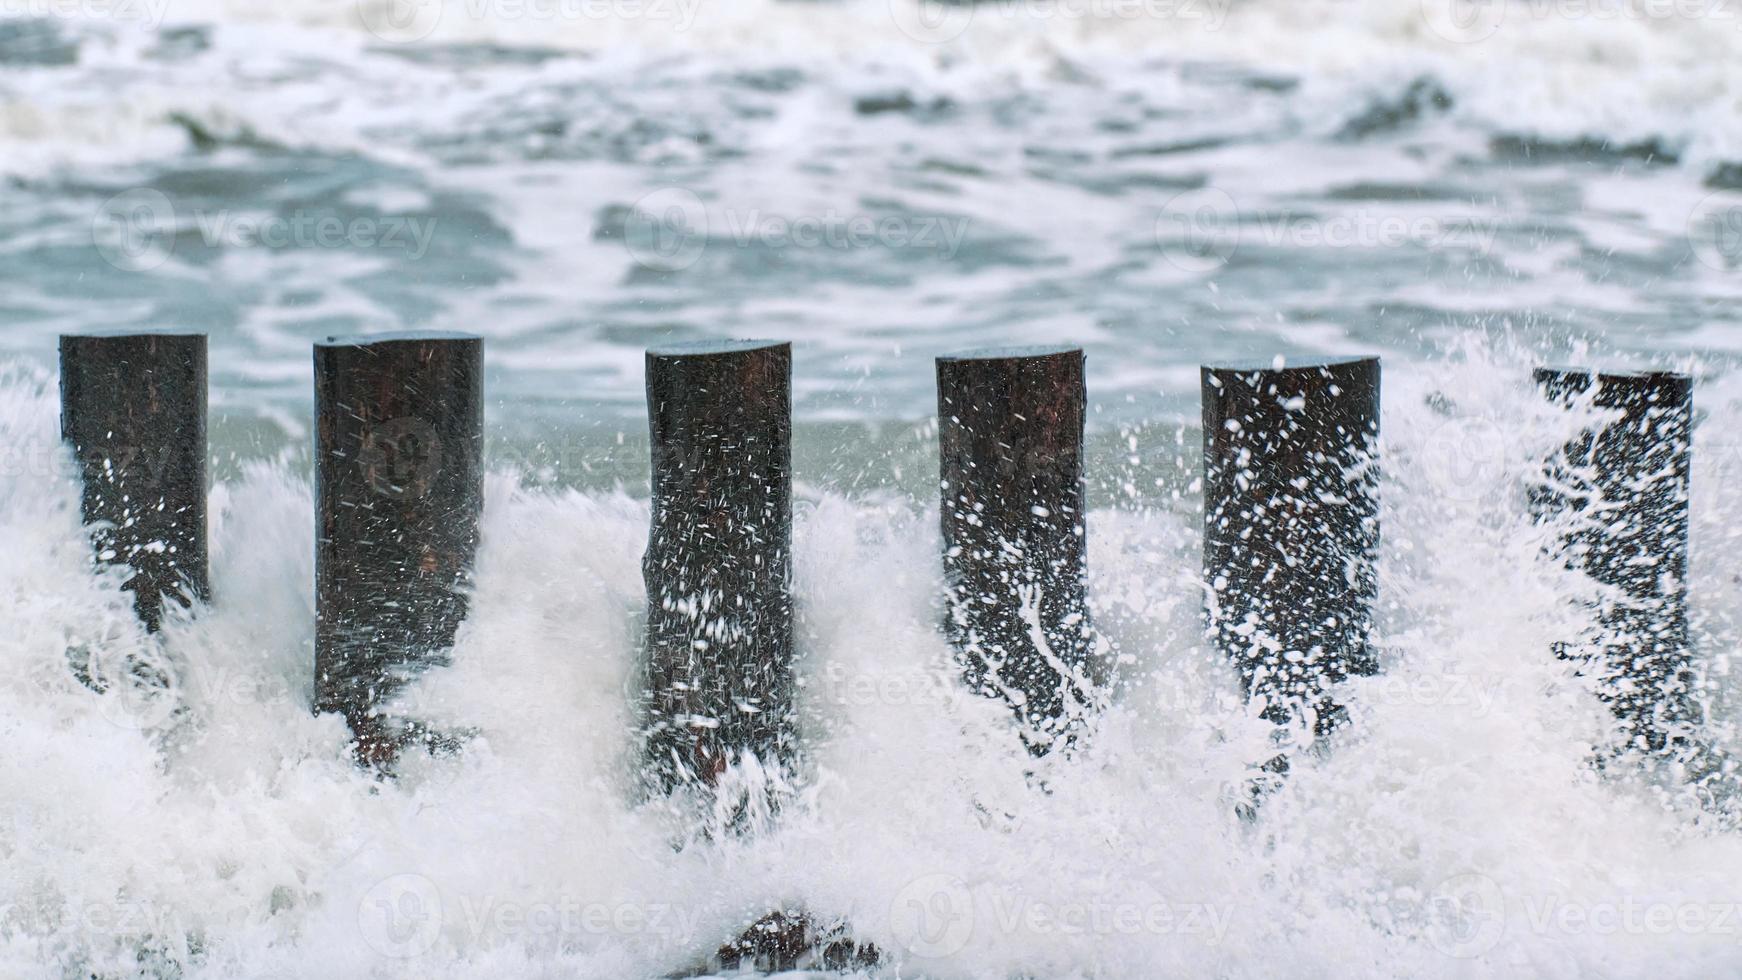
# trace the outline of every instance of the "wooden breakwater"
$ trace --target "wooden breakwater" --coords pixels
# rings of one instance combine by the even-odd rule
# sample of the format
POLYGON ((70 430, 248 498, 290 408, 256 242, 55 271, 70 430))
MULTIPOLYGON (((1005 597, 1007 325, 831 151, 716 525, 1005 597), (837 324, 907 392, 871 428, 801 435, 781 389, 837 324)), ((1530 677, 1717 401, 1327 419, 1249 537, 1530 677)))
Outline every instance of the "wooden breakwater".
POLYGON ((210 598, 207 532, 207 340, 200 334, 163 332, 68 335, 60 339, 62 437, 71 447, 82 483, 81 512, 86 523, 95 525, 94 544, 100 561, 127 566, 131 573, 125 587, 133 593, 137 612, 150 631, 160 629, 166 605, 184 607, 210 598))
MULTIPOLYGON (((709 790, 734 761, 790 767, 796 750, 792 567, 791 346, 780 342, 740 341, 650 348, 645 359, 653 490, 646 557, 646 659, 641 686, 646 784, 652 794, 709 790)), ((437 737, 383 712, 413 672, 444 660, 465 617, 483 504, 484 341, 461 333, 404 333, 333 339, 314 345, 316 614, 313 711, 338 713, 352 730, 358 762, 390 771, 396 752, 437 737)), ((1202 368, 1205 635, 1235 667, 1257 712, 1277 726, 1327 735, 1346 721, 1334 685, 1382 669, 1372 643, 1381 523, 1380 362, 1352 357, 1292 366, 1215 365, 1202 368)), ((1088 592, 1083 450, 1088 399, 1082 350, 1064 347, 973 350, 937 359, 942 631, 957 651, 965 685, 1010 704, 1021 741, 1038 756, 1078 739, 1110 673, 1088 592)), ((1552 405, 1592 405, 1608 413, 1548 460, 1530 499, 1535 514, 1569 526, 1555 555, 1627 598, 1600 611, 1605 643, 1581 667, 1604 673, 1604 697, 1637 747, 1660 752, 1699 721, 1691 692, 1686 588, 1692 383, 1685 375, 1542 368, 1535 379, 1552 405)), ((138 615, 150 631, 212 599, 206 540, 206 337, 194 333, 144 332, 63 336, 61 427, 82 479, 81 507, 99 563, 125 566, 138 615)), ((774 913, 719 952, 720 959, 780 970, 821 945, 803 913, 774 913)), ((876 956, 833 932, 827 942, 844 963, 876 956)), ((1288 768, 1281 752, 1261 769, 1276 779, 1288 768)))
POLYGON ((651 441, 651 525, 642 568, 647 595, 645 690, 648 770, 655 790, 668 792, 685 783, 711 786, 728 765, 748 752, 764 763, 784 765, 796 739, 793 717, 793 608, 792 593, 791 353, 789 344, 748 341, 659 347, 646 352, 646 382, 651 441))
MULTIPOLYGON (((742 341, 650 348, 646 360, 654 498, 644 569, 647 590, 646 761, 656 788, 709 783, 743 752, 777 765, 792 755, 791 350, 787 343, 742 341)), ((331 339, 315 345, 317 614, 314 711, 341 713, 357 737, 361 758, 385 763, 397 746, 379 711, 410 672, 444 658, 464 615, 483 499, 483 340, 459 333, 402 333, 331 339)), ((1202 369, 1205 617, 1207 634, 1234 666, 1266 719, 1328 733, 1344 716, 1329 694, 1338 681, 1380 669, 1370 644, 1380 529, 1380 363, 1373 357, 1287 366, 1211 365, 1202 369)), ((1087 594, 1083 445, 1087 398, 1081 349, 1012 347, 937 358, 943 631, 959 652, 967 685, 1011 703, 1023 739, 1038 755, 1065 738, 1106 677, 1087 594)), ((1564 541, 1566 560, 1634 600, 1604 611, 1609 642, 1593 667, 1610 675, 1614 711, 1645 748, 1660 749, 1691 719, 1686 584, 1692 383, 1685 375, 1543 368, 1535 377, 1549 401, 1570 407, 1584 399, 1612 417, 1565 446, 1531 496, 1538 515, 1584 515, 1564 541)), ((100 563, 127 565, 139 617, 154 631, 168 612, 211 599, 206 539, 206 337, 167 331, 70 335, 61 338, 61 427, 82 475, 82 507, 100 563)))
POLYGON ((1541 514, 1572 525, 1560 545, 1566 561, 1624 598, 1603 608, 1598 622, 1605 635, 1600 650, 1583 654, 1584 669, 1598 672, 1603 680, 1597 691, 1609 704, 1635 747, 1658 752, 1682 740, 1699 718, 1692 691, 1687 602, 1693 384, 1689 376, 1666 372, 1618 373, 1565 368, 1541 368, 1533 376, 1551 402, 1571 406, 1586 398, 1594 407, 1617 415, 1608 425, 1577 435, 1553 461, 1532 496, 1532 506, 1541 514))
POLYGON ((381 711, 412 671, 443 661, 464 618, 483 505, 483 344, 480 338, 458 334, 417 333, 331 339, 314 347, 315 409, 316 589, 315 711, 341 713, 356 736, 359 757, 376 765, 388 765, 401 742, 433 738, 416 725, 394 725, 381 711))

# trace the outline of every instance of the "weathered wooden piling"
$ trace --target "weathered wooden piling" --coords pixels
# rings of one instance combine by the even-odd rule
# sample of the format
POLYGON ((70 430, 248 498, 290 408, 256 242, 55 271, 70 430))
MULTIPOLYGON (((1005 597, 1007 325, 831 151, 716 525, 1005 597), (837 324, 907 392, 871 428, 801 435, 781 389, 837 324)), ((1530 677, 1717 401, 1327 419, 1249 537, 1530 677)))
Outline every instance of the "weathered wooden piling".
POLYGON ((184 607, 209 598, 207 527, 207 340, 204 334, 176 332, 120 332, 61 336, 61 434, 72 447, 83 481, 81 512, 85 522, 97 525, 95 543, 100 561, 128 566, 133 574, 124 586, 134 593, 135 609, 150 631, 159 630, 168 604, 184 607))
POLYGON ((1310 719, 1320 735, 1338 725, 1344 712, 1327 694, 1328 687, 1349 677, 1374 673, 1378 665, 1368 641, 1377 591, 1375 561, 1379 540, 1377 443, 1380 417, 1380 365, 1377 358, 1350 358, 1290 367, 1227 366, 1202 368, 1205 526, 1204 553, 1207 622, 1212 639, 1239 670, 1249 697, 1263 704, 1263 717, 1282 726, 1310 719))
POLYGON ((1070 738, 1102 675, 1087 601, 1083 450, 1086 397, 1083 350, 1075 348, 1031 347, 971 351, 937 359, 941 508, 946 590, 945 631, 962 658, 969 685, 987 694, 1007 698, 1023 722, 1024 740, 1037 755, 1070 738))
POLYGON ((401 333, 335 338, 315 345, 317 542, 316 549, 316 712, 341 712, 357 738, 359 758, 379 765, 391 760, 398 742, 413 733, 395 732, 379 710, 413 671, 444 659, 464 618, 482 508, 482 339, 467 334, 401 333))
POLYGON ((666 792, 683 785, 712 786, 728 765, 751 753, 769 769, 785 763, 793 744, 791 541, 790 345, 762 340, 656 346, 645 353, 652 459, 652 522, 643 568, 647 599, 646 645, 647 759, 655 789, 666 792))
POLYGON ((1606 417, 1573 440, 1552 460, 1532 500, 1540 519, 1571 520, 1560 557, 1615 591, 1615 601, 1605 604, 1599 620, 1604 636, 1597 653, 1603 682, 1600 690, 1635 747, 1662 751, 1697 717, 1691 690, 1687 601, 1692 404, 1692 378, 1671 372, 1599 373, 1583 369, 1542 368, 1535 371, 1535 380, 1553 403, 1569 407, 1585 403, 1606 417))

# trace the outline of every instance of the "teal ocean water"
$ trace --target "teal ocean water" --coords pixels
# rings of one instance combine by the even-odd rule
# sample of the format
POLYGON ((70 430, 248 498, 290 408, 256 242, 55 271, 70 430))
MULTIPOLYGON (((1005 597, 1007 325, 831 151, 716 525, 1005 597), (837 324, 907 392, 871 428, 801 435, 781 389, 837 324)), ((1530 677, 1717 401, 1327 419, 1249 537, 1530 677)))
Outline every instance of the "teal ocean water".
POLYGON ((0 12, 0 733, 0 976, 57 978, 631 978, 681 974, 774 906, 803 907, 884 951, 875 977, 1723 977, 1742 965, 1742 850, 1725 781, 1690 788, 1676 771, 1589 762, 1613 728, 1590 685, 1549 651, 1591 624, 1598 588, 1540 555, 1552 527, 1531 527, 1524 487, 1571 430, 1530 388, 1538 362, 1672 368, 1696 375, 1692 614, 1711 744, 1732 752, 1742 424, 1742 11, 1724 3, 1587 0, 1001 0, 945 5, 900 0, 16 0, 0 12), (644 348, 736 336, 794 342, 796 572, 806 762, 781 819, 749 837, 716 841, 632 792, 633 696, 647 527, 644 348), (1385 360, 1381 677, 1351 685, 1352 735, 1322 756, 1305 756, 1256 823, 1232 814, 1243 778, 1274 749, 1200 630, 1198 365, 1373 353, 1385 360), (413 757, 393 783, 354 770, 340 720, 312 714, 311 343, 331 334, 463 329, 486 337, 490 478, 475 598, 452 660, 408 689, 406 710, 475 735, 457 755, 413 757), (964 692, 939 634, 933 357, 966 347, 1077 344, 1088 351, 1091 592, 1118 665, 1110 704, 1084 754, 1035 778, 1001 708, 964 692), (62 332, 156 326, 211 335, 214 603, 155 638, 141 632, 115 576, 93 573, 55 420, 54 338, 62 332), (113 673, 102 693, 71 676, 69 649, 113 673), (138 662, 159 666, 168 688, 128 679, 138 662))

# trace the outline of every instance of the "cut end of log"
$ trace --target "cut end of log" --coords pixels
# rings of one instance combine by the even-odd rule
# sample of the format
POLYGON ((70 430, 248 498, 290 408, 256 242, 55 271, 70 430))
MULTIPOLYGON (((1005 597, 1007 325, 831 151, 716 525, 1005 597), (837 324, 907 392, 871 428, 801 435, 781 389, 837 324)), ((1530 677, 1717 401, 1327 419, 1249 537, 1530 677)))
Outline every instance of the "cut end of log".
POLYGON ((650 362, 656 359, 690 358, 748 353, 773 348, 790 348, 790 342, 753 339, 737 339, 733 340, 713 340, 677 343, 647 347, 646 355, 650 362))
POLYGON ((1607 408, 1626 408, 1638 404, 1640 400, 1671 405, 1692 401, 1693 377, 1684 373, 1653 370, 1615 370, 1597 371, 1585 368, 1561 366, 1544 366, 1533 371, 1534 380, 1555 401, 1568 401, 1596 388, 1595 405, 1607 408))
POLYGON ((939 356, 936 360, 941 364, 966 361, 982 361, 1068 357, 1083 358, 1083 348, 1065 345, 1031 345, 1024 346, 993 347, 967 350, 939 356))
POLYGON ((315 343, 315 347, 365 347, 388 344, 442 342, 483 342, 479 335, 462 332, 448 331, 393 331, 369 334, 335 335, 315 343))

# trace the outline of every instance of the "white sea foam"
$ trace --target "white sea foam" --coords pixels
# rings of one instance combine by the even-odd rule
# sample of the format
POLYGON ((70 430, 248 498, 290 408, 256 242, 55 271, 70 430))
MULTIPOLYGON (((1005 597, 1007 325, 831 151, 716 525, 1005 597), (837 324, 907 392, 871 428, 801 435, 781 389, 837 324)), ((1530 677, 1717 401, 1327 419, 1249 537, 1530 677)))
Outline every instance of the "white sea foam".
MULTIPOLYGON (((177 137, 166 119, 176 113, 222 128, 226 120, 280 140, 340 141, 342 133, 380 149, 356 127, 425 85, 424 73, 386 55, 444 44, 482 44, 588 53, 608 70, 631 71, 650 60, 694 56, 712 63, 791 64, 872 78, 881 72, 919 73, 941 89, 1040 84, 1099 85, 1151 74, 1145 64, 1220 62, 1301 80, 1317 126, 1332 130, 1365 98, 1389 98, 1417 76, 1436 77, 1454 99, 1453 118, 1482 130, 1626 144, 1654 140, 1698 166, 1742 156, 1742 11, 1726 0, 1423 0, 1390 4, 1337 0, 992 0, 975 5, 921 5, 913 0, 846 0, 836 3, 747 0, 350 0, 286 3, 263 0, 176 0, 172 3, 24 0, 3 12, 53 23, 80 46, 76 65, 34 68, 0 85, 0 133, 18 144, 3 163, 12 172, 36 170, 57 159, 92 159, 101 146, 123 161, 162 153, 177 137), (185 58, 166 76, 152 60, 162 28, 212 28, 210 51, 185 58), (323 62, 352 77, 347 85, 308 72, 323 62), (110 83, 123 88, 125 99, 97 94, 110 83)), ((464 100, 462 90, 442 82, 454 102, 464 100)))
MULTIPOLYGON (((359 977, 652 976, 683 966, 779 903, 842 919, 886 954, 886 976, 1432 976, 1720 976, 1742 957, 1742 844, 1674 782, 1592 770, 1592 747, 1606 736, 1606 711, 1549 647, 1584 625, 1591 585, 1539 555, 1551 528, 1529 528, 1520 487, 1577 420, 1541 407, 1518 366, 1530 352, 1468 339, 1443 357, 1387 376, 1381 628, 1385 673, 1347 691, 1356 725, 1323 757, 1304 756, 1252 825, 1232 813, 1244 776, 1272 750, 1225 667, 1200 642, 1196 508, 1142 495, 1091 516, 1091 566, 1100 622, 1121 656, 1119 691, 1083 754, 1047 763, 1041 791, 999 705, 958 688, 936 622, 935 519, 921 505, 816 495, 801 506, 797 528, 801 701, 809 759, 794 802, 771 830, 745 840, 706 842, 674 812, 634 802, 630 727, 646 504, 620 496, 529 490, 507 471, 491 477, 476 595, 450 666, 428 672, 407 697, 409 711, 472 736, 456 757, 412 756, 397 782, 374 782, 347 763, 341 721, 310 714, 312 501, 303 475, 265 464, 214 490, 214 604, 152 641, 135 624, 116 575, 91 573, 67 466, 57 453, 48 378, 15 368, 0 382, 0 443, 49 449, 0 475, 0 593, 9 598, 0 649, 0 722, 10 749, 1 763, 0 971, 13 976, 359 977), (128 681, 127 664, 146 661, 175 678, 168 691, 128 681), (74 679, 68 651, 94 653, 103 694, 74 679)), ((1734 634, 1736 473, 1733 382, 1700 391, 1693 586, 1703 661, 1723 680, 1734 634)), ((1172 432, 1144 434, 1134 453, 1176 455, 1172 432)), ((1730 708, 1716 704, 1712 737, 1731 747, 1730 708)))
POLYGON ((1591 584, 1541 559, 1519 488, 1572 422, 1537 405, 1522 367, 1541 356, 1670 362, 1701 375, 1693 505, 1695 613, 1717 744, 1733 747, 1737 527, 1742 391, 1730 365, 1735 269, 1684 253, 1710 164, 1742 157, 1742 24, 1572 5, 1252 1, 1132 19, 1117 5, 982 4, 918 24, 908 0, 710 2, 665 8, 687 16, 537 17, 504 0, 383 26, 383 6, 180 0, 138 23, 80 4, 41 10, 77 57, 8 66, 0 79, 0 173, 26 181, 0 244, 19 315, 0 343, 40 364, 54 332, 204 313, 214 321, 215 410, 260 415, 305 441, 308 338, 343 326, 432 321, 488 332, 502 410, 582 395, 638 412, 640 346, 659 331, 794 335, 801 418, 883 422, 927 413, 930 354, 975 343, 1086 343, 1098 434, 1192 401, 1198 360, 1279 350, 1386 354, 1382 675, 1348 691, 1357 726, 1323 758, 1303 757, 1253 826, 1232 816, 1241 781, 1271 747, 1200 635, 1196 490, 1154 474, 1195 471, 1194 432, 1165 422, 1132 429, 1130 472, 1089 474, 1119 502, 1090 521, 1098 619, 1121 653, 1120 687, 1086 752, 1033 789, 1000 707, 959 690, 936 623, 936 527, 928 502, 844 495, 805 471, 796 543, 807 769, 793 805, 765 836, 673 849, 691 828, 674 812, 636 804, 629 773, 645 503, 619 495, 536 489, 530 473, 492 477, 474 606, 449 667, 429 672, 407 697, 412 711, 473 736, 457 757, 411 758, 398 782, 375 783, 346 762, 341 723, 312 716, 312 503, 305 474, 287 462, 254 462, 213 490, 214 606, 153 640, 139 631, 115 573, 92 573, 46 375, 18 366, 1 376, 0 565, 0 724, 11 750, 0 764, 0 975, 227 977, 646 977, 682 967, 779 902, 842 918, 902 976, 1719 976, 1742 959, 1742 846, 1674 780, 1588 766, 1607 715, 1549 647, 1584 625, 1591 584), (440 216, 435 253, 413 265, 381 251, 183 247, 146 275, 70 271, 103 196, 175 177, 177 223, 331 206, 440 216), (751 215, 811 218, 832 213, 971 220, 969 245, 949 263, 897 250, 783 250, 729 240, 751 215), (607 212, 676 186, 701 203, 709 249, 685 275, 658 278, 611 230, 607 212), (1658 140, 1684 167, 1617 162, 1613 173, 1481 164, 1503 134, 1624 144, 1658 140), (1170 197, 1200 186, 1234 204, 1209 230, 1212 262, 1157 247, 1170 197), (1360 238, 1399 218, 1468 223, 1494 239, 1372 246, 1360 238), (1399 103, 1421 77, 1419 119, 1367 140, 1338 137, 1352 118, 1399 103), (1299 239, 1282 216, 1306 215, 1303 235, 1349 229, 1352 248, 1299 239), (176 679, 167 693, 131 676, 139 665, 176 679))

